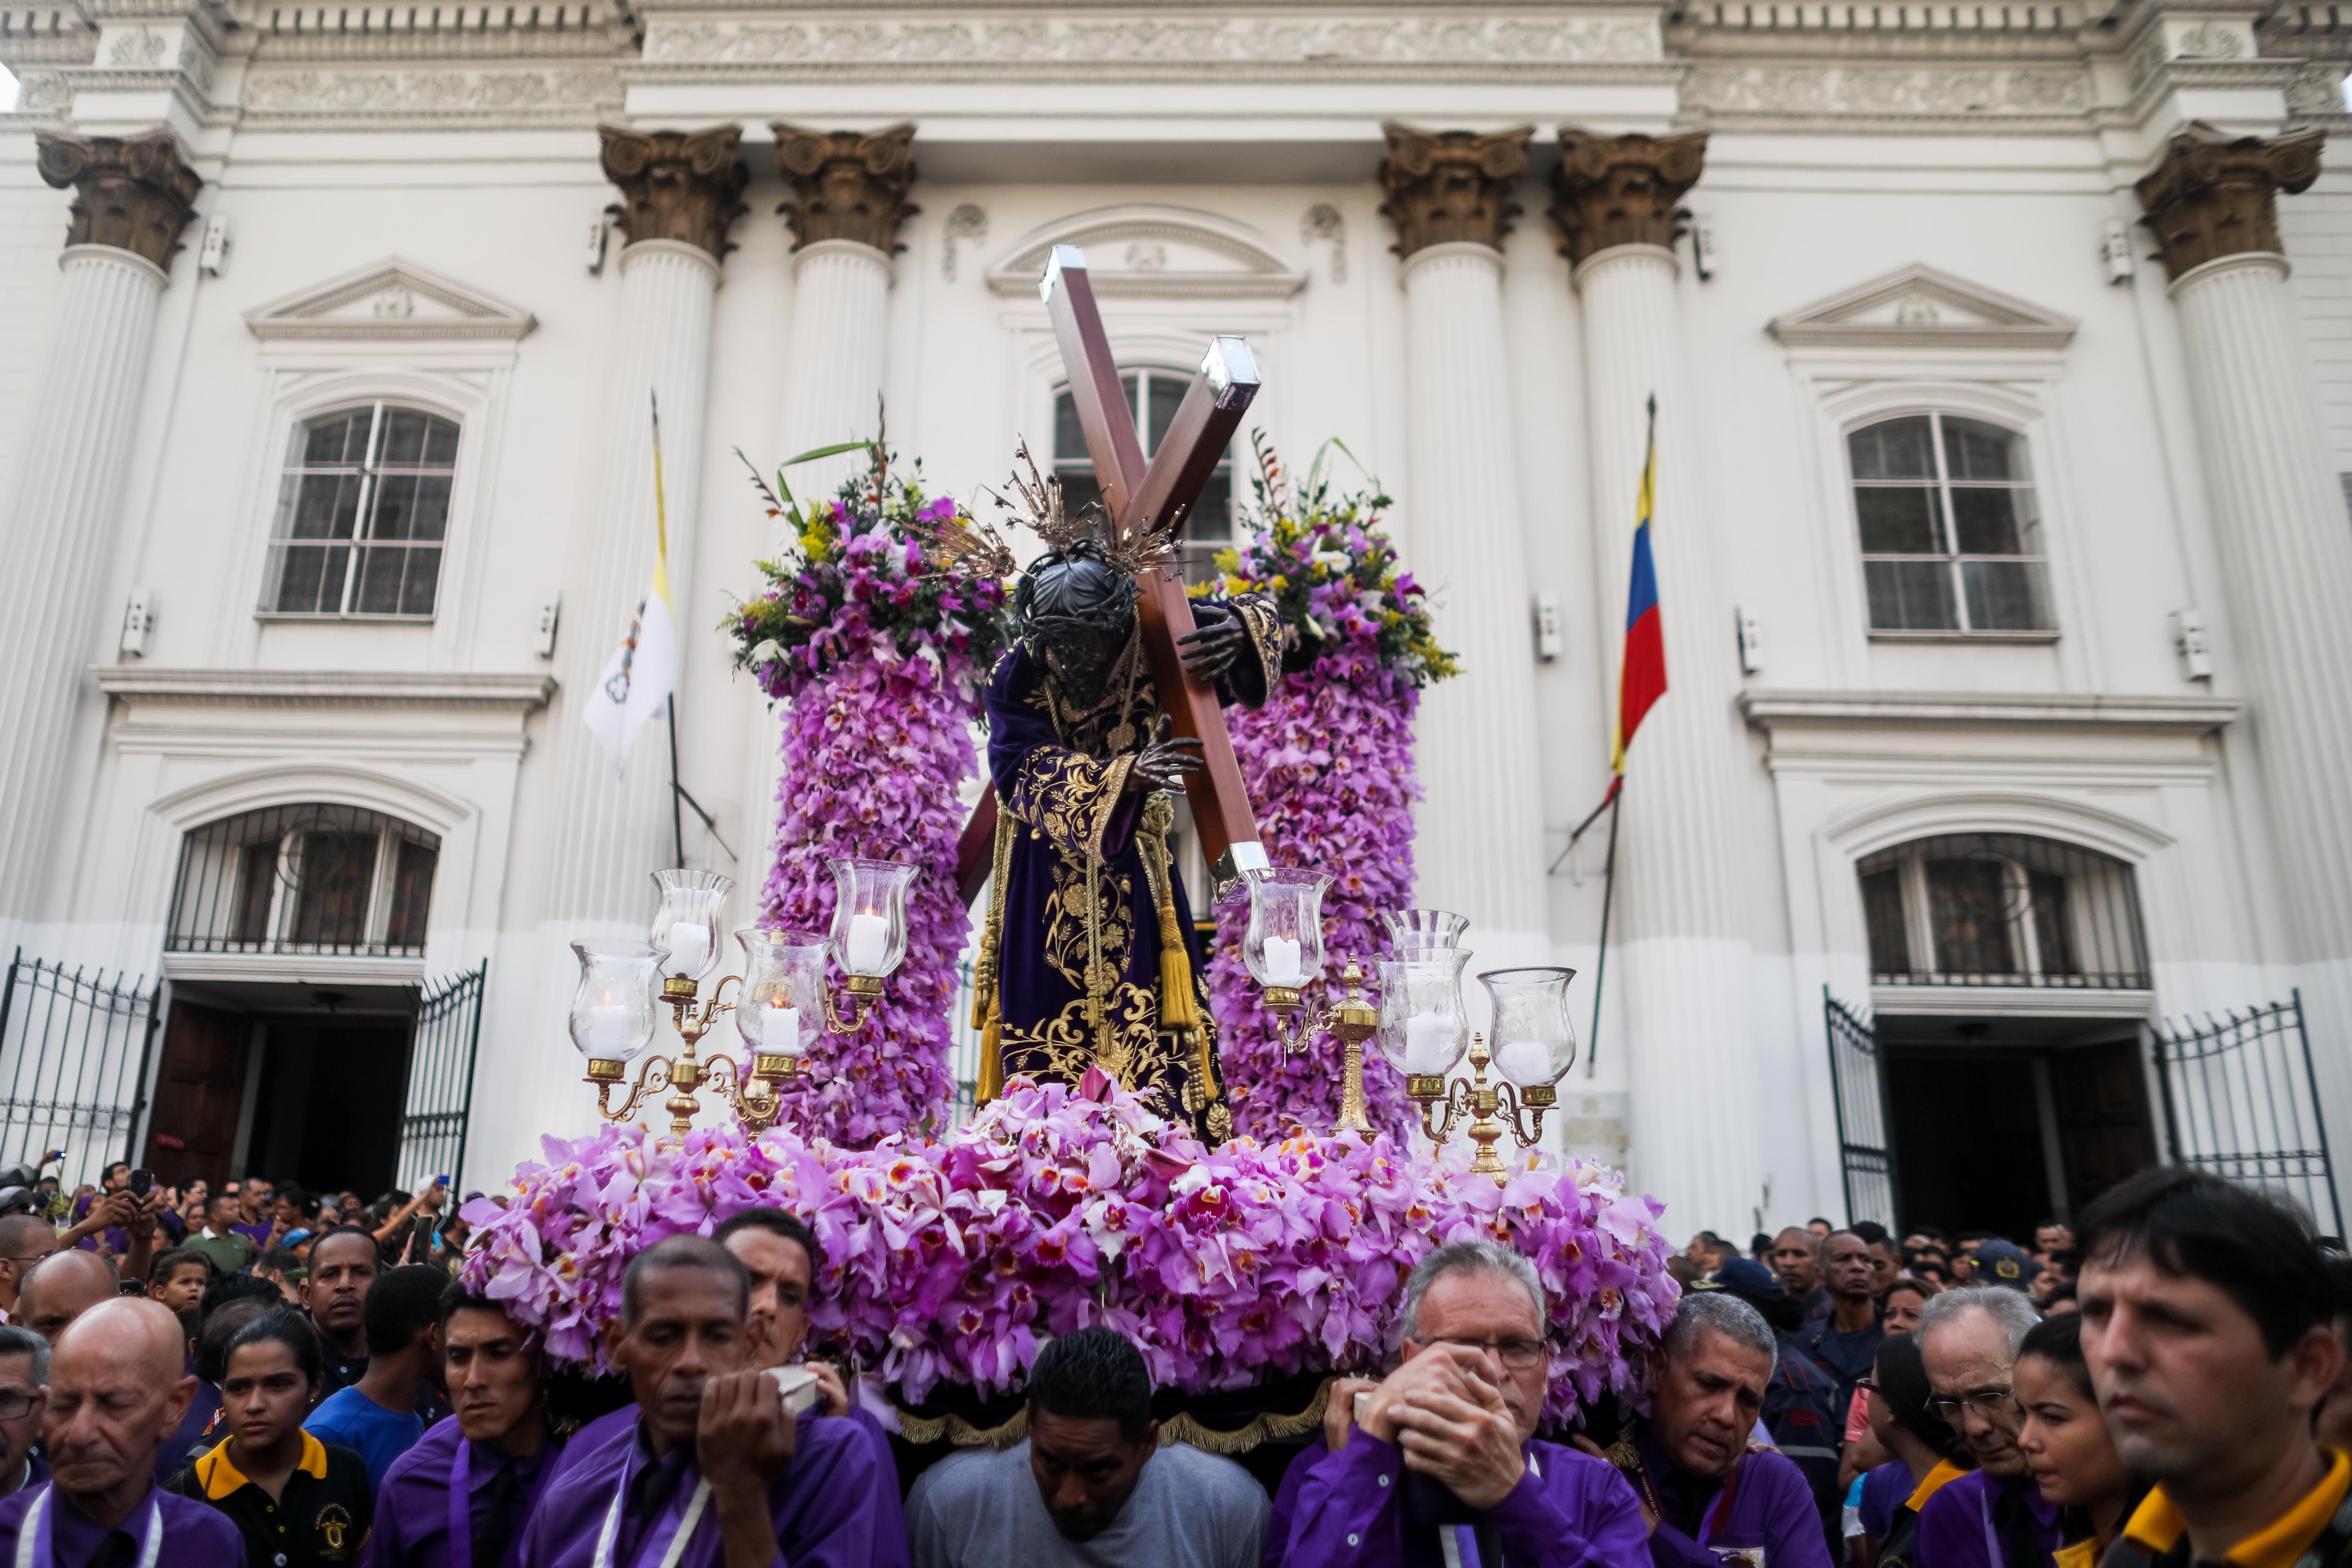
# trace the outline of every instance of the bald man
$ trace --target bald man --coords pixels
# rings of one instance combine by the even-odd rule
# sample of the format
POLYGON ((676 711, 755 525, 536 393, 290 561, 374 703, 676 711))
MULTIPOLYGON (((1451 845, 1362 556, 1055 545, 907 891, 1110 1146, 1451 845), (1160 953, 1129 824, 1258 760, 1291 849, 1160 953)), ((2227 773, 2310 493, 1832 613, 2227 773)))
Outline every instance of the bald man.
POLYGON ((31 1568, 66 1568, 96 1561, 152 1564, 154 1568, 217 1568, 244 1562, 245 1547, 234 1523, 203 1501, 163 1493, 155 1487, 155 1454, 187 1410, 195 1380, 182 1374, 184 1342, 181 1324, 160 1302, 119 1297, 83 1311, 54 1344, 43 1429, 50 1468, 48 1484, 18 1491, 0 1502, 0 1563, 31 1563, 31 1568))
POLYGON ((100 1253, 69 1250, 54 1254, 33 1269, 20 1289, 16 1321, 55 1347, 65 1330, 78 1318, 119 1293, 120 1281, 112 1263, 100 1253))
POLYGON ((0 1321, 15 1321, 22 1280, 35 1266, 59 1248, 55 1227, 44 1219, 30 1214, 14 1214, 0 1217, 0 1321))

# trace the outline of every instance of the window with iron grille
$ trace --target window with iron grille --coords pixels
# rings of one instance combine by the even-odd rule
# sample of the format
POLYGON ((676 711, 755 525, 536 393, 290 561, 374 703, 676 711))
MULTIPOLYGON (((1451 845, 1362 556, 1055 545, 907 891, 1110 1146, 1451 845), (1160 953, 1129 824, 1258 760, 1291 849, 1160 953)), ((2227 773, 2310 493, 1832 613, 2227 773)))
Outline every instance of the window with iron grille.
POLYGON ((1983 421, 1937 412, 1878 421, 1851 432, 1848 446, 1872 634, 2016 636, 2053 632, 2042 526, 2023 436, 1983 421))
POLYGON ((319 416, 297 426, 281 484, 262 612, 273 616, 429 619, 434 614, 461 426, 456 421, 422 409, 381 402, 319 416))
MULTIPOLYGON (((1229 453, 1217 466, 1183 523, 1179 545, 1189 582, 1202 582, 1213 574, 1214 553, 1233 543, 1233 462, 1229 453)), ((1135 420, 1146 459, 1153 456, 1181 406, 1192 377, 1174 371, 1143 368, 1121 373, 1129 416, 1135 420)), ((1066 388, 1056 395, 1054 469, 1062 481, 1066 510, 1074 517, 1085 506, 1100 503, 1101 494, 1071 393, 1066 388)))
POLYGON ((2120 860, 2063 843, 2023 835, 1961 834, 1921 839, 1871 855, 1858 866, 1874 984, 1883 985, 2016 985, 2101 989, 2146 989, 2150 985, 2132 868, 2120 860))
POLYGON ((214 822, 185 836, 165 950, 198 953, 301 953, 422 958, 438 846, 437 836, 385 814, 341 805, 306 804, 264 808, 214 822))

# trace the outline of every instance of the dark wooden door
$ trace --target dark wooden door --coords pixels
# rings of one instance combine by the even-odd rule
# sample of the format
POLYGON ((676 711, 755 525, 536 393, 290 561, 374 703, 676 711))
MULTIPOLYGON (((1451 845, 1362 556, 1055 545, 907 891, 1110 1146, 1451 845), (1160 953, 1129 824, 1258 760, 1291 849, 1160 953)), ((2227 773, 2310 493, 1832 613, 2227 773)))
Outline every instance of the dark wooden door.
POLYGON ((147 1161, 161 1184, 177 1186, 202 1176, 216 1189, 229 1175, 243 1096, 252 1022, 245 1016, 175 999, 166 1023, 163 1051, 150 1127, 147 1161))
POLYGON ((2091 1199, 2157 1160, 2139 1045, 2135 1041, 2120 1041, 2053 1052, 2049 1058, 2050 1079, 2064 1165, 2071 1213, 2079 1213, 2091 1199))

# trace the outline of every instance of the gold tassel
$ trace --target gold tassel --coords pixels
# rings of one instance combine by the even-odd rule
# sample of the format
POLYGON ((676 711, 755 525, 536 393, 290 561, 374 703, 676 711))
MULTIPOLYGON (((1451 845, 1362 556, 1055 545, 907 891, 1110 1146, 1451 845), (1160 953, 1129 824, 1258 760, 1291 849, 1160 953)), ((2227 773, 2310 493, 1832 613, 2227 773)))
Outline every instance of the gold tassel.
POLYGON ((981 1042, 981 1059, 975 1089, 975 1103, 983 1106, 989 1104, 1003 1092, 1003 1068, 1002 1058, 1002 1014, 992 1012, 982 1027, 981 1042))
POLYGON ((975 959, 973 1026, 982 1031, 981 1058, 975 1086, 975 1104, 987 1105, 1003 1090, 1001 966, 1003 927, 1013 846, 1019 828, 1006 802, 999 796, 992 847, 990 909, 981 945, 975 959))
POLYGON ((1173 825, 1173 804, 1169 794, 1155 792, 1147 802, 1139 826, 1144 843, 1144 864, 1155 901, 1160 931, 1160 1027, 1205 1041, 1190 960, 1174 901, 1172 867, 1166 838, 1173 825))

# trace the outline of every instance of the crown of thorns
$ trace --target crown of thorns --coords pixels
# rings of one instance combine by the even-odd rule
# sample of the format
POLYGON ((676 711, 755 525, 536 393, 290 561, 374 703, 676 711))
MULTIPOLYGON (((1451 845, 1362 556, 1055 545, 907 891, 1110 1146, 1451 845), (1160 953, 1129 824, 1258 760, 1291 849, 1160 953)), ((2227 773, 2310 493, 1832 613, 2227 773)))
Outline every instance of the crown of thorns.
MULTIPOLYGON (((1024 440, 1016 448, 1016 458, 1028 473, 1014 468, 1010 482, 1017 500, 994 490, 989 492, 999 510, 1014 515, 1045 543, 1048 552, 1031 563, 1022 577, 1030 581, 1040 569, 1063 562, 1092 558, 1132 577, 1161 565, 1172 555, 1175 530, 1168 526, 1130 534, 1122 531, 1095 501, 1087 504, 1074 517, 1068 512, 1060 477, 1041 471, 1024 440)), ((937 570, 1007 579, 1019 570, 1017 555, 995 527, 963 514, 938 520, 924 527, 929 562, 937 570)))

